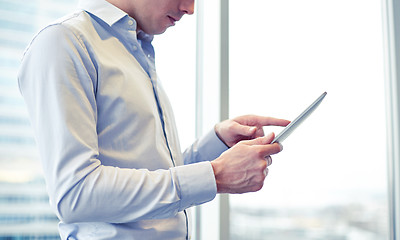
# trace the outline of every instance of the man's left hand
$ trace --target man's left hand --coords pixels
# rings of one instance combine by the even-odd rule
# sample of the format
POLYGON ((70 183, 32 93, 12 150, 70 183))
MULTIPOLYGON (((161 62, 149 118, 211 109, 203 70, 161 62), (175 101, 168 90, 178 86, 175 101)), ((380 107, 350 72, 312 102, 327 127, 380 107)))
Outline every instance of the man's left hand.
POLYGON ((253 139, 264 136, 263 126, 286 126, 291 122, 287 120, 274 118, 270 117, 266 117, 254 115, 244 115, 231 119, 223 121, 215 125, 215 131, 218 137, 229 147, 231 147, 243 140, 248 140, 253 139))

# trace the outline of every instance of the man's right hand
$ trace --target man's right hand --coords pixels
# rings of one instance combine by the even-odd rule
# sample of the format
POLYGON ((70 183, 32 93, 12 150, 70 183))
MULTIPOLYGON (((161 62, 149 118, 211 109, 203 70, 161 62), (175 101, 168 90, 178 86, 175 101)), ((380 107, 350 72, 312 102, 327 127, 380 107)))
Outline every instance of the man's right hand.
POLYGON ((268 167, 272 162, 270 155, 278 153, 282 150, 282 146, 278 143, 270 144, 274 138, 274 134, 272 133, 264 137, 260 137, 255 139, 242 141, 226 151, 219 157, 211 162, 213 168, 217 186, 217 193, 239 193, 254 192, 259 190, 262 188, 265 178, 268 173, 268 167))

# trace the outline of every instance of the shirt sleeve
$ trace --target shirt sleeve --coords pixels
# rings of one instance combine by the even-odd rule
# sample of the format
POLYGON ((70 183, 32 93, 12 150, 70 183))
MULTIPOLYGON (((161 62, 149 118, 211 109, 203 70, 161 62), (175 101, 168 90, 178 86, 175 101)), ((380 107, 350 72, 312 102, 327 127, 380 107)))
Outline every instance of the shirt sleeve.
POLYGON ((166 218, 174 216, 179 212, 191 206, 196 205, 212 200, 216 194, 215 180, 210 163, 206 162, 166 169, 155 170, 120 168, 116 166, 104 166, 99 159, 98 138, 96 128, 97 117, 96 88, 96 66, 81 39, 69 29, 62 25, 57 24, 46 28, 37 35, 25 53, 18 77, 20 90, 25 100, 31 120, 40 154, 51 205, 63 223, 84 222, 101 222, 122 223, 149 219, 166 218), (208 182, 202 184, 197 180, 206 175, 208 182))
POLYGON ((211 161, 219 157, 222 153, 229 148, 219 139, 214 130, 210 130, 208 133, 201 138, 195 141, 189 148, 184 151, 183 155, 185 164, 189 164, 199 162, 207 161, 211 161))

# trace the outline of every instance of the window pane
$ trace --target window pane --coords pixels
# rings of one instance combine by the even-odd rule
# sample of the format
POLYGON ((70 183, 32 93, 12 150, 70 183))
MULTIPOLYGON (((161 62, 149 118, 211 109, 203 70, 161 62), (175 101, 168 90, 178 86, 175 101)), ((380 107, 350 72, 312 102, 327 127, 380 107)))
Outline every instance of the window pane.
MULTIPOLYGON (((30 1, 16 0, 0 0, 0 73, 0 136, 0 239, 59 239, 57 227, 58 219, 49 208, 47 195, 32 131, 23 100, 19 92, 16 78, 20 60, 24 50, 34 35, 41 27, 75 9, 78 0, 69 1, 65 0, 34 0, 30 1)), ((168 30, 165 34, 155 37, 154 43, 157 57, 157 66, 160 78, 174 107, 182 148, 186 147, 194 140, 195 130, 195 39, 195 16, 187 16, 173 28, 168 30)))
POLYGON ((33 135, 23 100, 19 92, 16 78, 20 60, 24 50, 35 33, 46 23, 71 11, 76 6, 77 0, 72 1, 60 0, 34 0, 30 1, 16 0, 0 0, 0 92, 0 239, 59 239, 57 227, 59 222, 50 209, 36 149, 33 135))
POLYGON ((195 135, 195 87, 196 73, 195 69, 196 65, 196 15, 184 16, 174 27, 170 28, 164 33, 155 37, 153 42, 156 56, 156 65, 158 76, 169 98, 173 107, 182 148, 183 149, 187 148, 194 141, 195 135))
MULTIPOLYGON (((290 240, 294 239, 319 240, 335 239, 366 240, 388 239, 387 172, 386 166, 384 84, 380 1, 366 0, 314 0, 296 1, 250 0, 245 2, 238 0, 231 0, 230 5, 230 80, 230 112, 232 116, 250 113, 272 116, 292 120, 325 90, 328 94, 321 106, 283 143, 284 151, 275 156, 263 189, 256 193, 231 196, 231 238, 251 240, 280 239, 290 240)), ((264 131, 279 133, 280 129, 268 127, 264 131)))
MULTIPOLYGON (((179 136, 182 152, 191 145, 195 139, 196 109, 195 110, 196 93, 195 89, 196 83, 196 17, 194 14, 189 16, 185 16, 173 27, 169 29, 163 34, 155 36, 153 43, 155 49, 156 59, 156 65, 158 77, 168 96, 173 108, 179 136)), ((195 236, 195 227, 196 211, 190 209, 191 216, 192 236, 195 236)))

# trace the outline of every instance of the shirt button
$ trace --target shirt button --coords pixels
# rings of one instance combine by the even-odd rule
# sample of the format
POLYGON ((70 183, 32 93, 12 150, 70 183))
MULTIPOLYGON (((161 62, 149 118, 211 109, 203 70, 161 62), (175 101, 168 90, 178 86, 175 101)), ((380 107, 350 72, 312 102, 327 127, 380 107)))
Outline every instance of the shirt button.
POLYGON ((129 20, 128 23, 128 25, 132 26, 133 24, 133 20, 129 20))
POLYGON ((133 51, 136 51, 138 49, 137 46, 134 45, 133 47, 133 51))

